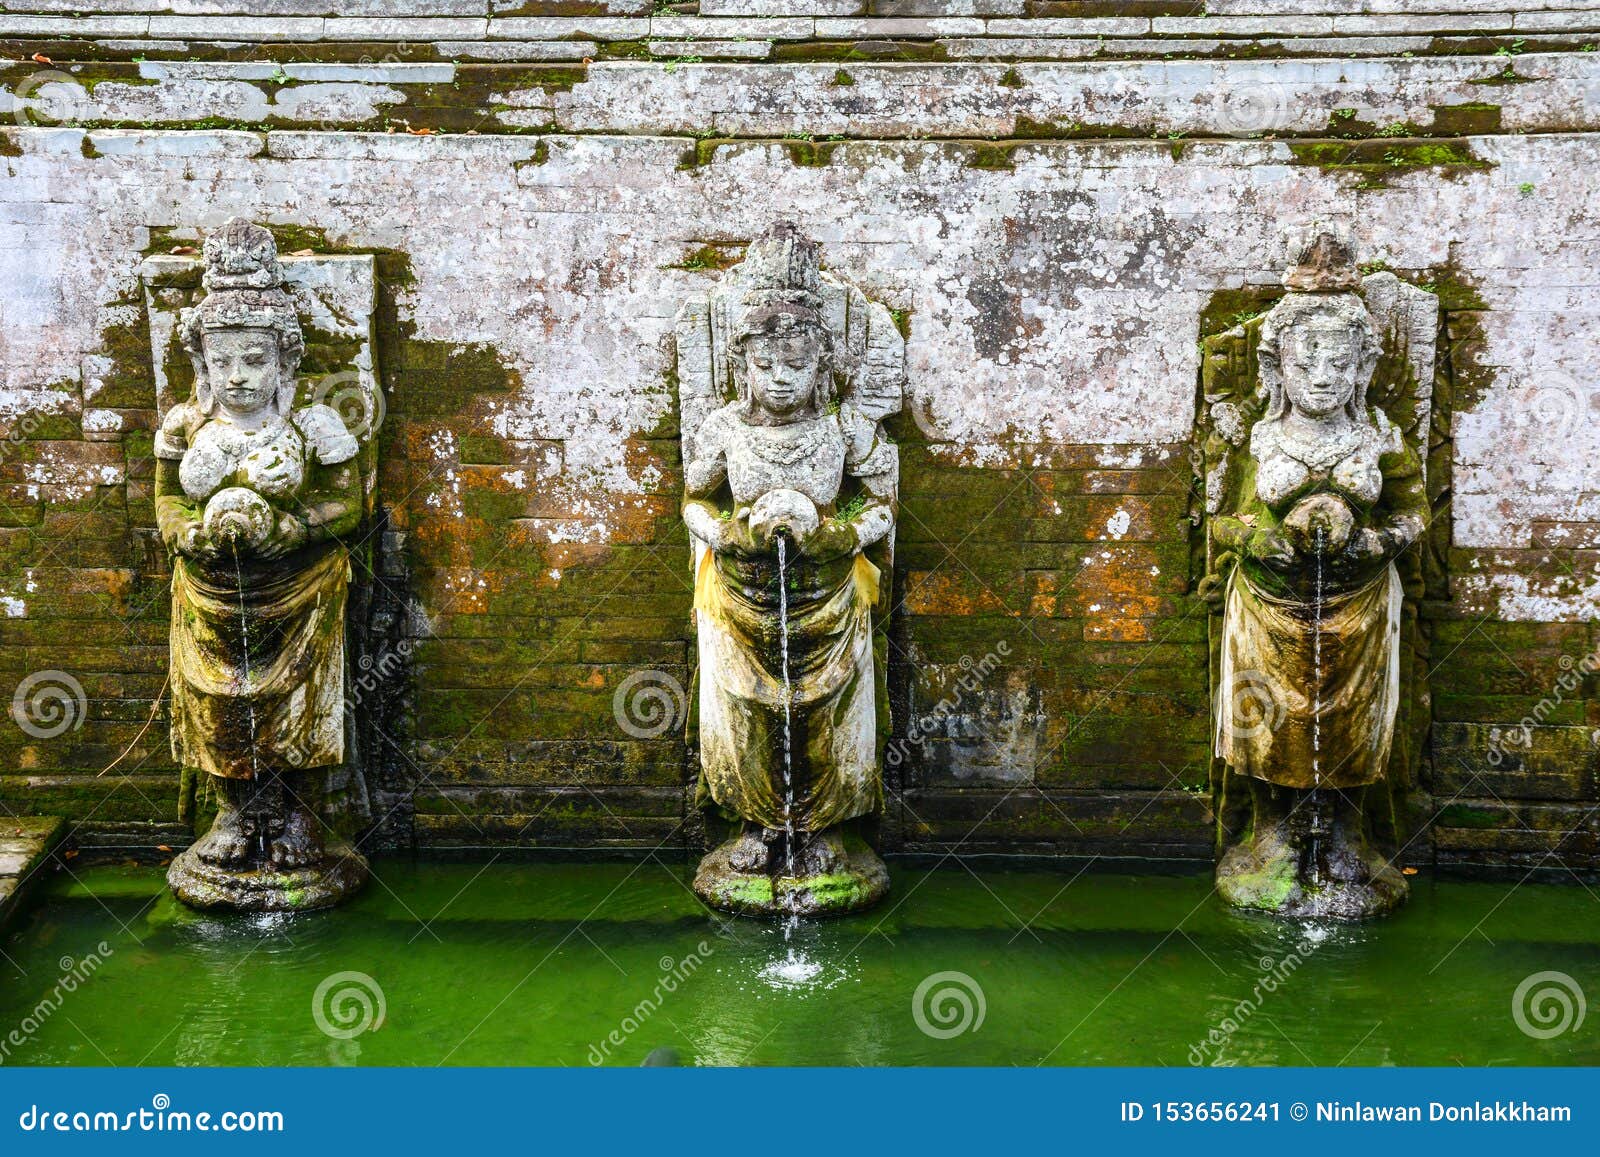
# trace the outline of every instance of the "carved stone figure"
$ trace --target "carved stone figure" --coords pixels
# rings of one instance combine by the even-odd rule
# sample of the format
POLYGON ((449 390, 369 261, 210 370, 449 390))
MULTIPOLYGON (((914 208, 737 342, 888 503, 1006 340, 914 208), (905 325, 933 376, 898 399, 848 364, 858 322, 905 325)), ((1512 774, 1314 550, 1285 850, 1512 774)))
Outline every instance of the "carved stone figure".
POLYGON ((750 245, 743 262, 712 293, 686 302, 676 328, 686 483, 684 516, 694 542, 701 795, 739 825, 733 837, 706 856, 695 879, 696 892, 716 907, 748 913, 812 913, 850 911, 876 901, 888 887, 884 864, 847 825, 882 806, 880 743, 887 723, 882 637, 873 618, 886 604, 897 496, 898 454, 879 426, 901 403, 905 346, 887 310, 821 270, 818 248, 789 224, 780 224, 750 245))
POLYGON ((155 440, 158 527, 173 561, 171 636, 172 744, 175 759, 209 777, 218 809, 212 829, 173 861, 168 880, 179 898, 197 907, 263 911, 319 907, 333 904, 364 884, 368 871, 364 858, 328 830, 318 810, 322 779, 345 758, 345 609, 351 562, 340 537, 355 530, 363 513, 357 442, 336 410, 321 404, 295 409, 296 372, 304 344, 270 233, 239 218, 205 240, 204 301, 182 315, 179 334, 196 370, 194 397, 169 409, 155 440))
POLYGON ((1389 412, 1368 398, 1385 336, 1362 296, 1394 302, 1403 287, 1409 303, 1426 312, 1432 300, 1383 273, 1384 283, 1363 285, 1349 240, 1330 226, 1314 226, 1298 244, 1283 283, 1289 291, 1255 327, 1256 395, 1252 400, 1209 389, 1211 434, 1206 482, 1211 583, 1221 594, 1221 639, 1216 671, 1215 750, 1233 785, 1249 786, 1250 823, 1223 855, 1217 871, 1217 888, 1232 904, 1298 916, 1365 917, 1392 910, 1408 895, 1405 878, 1370 838, 1365 794, 1389 775, 1401 698, 1404 588, 1395 561, 1420 538, 1430 512, 1416 430, 1426 430, 1426 385, 1414 379, 1389 412))

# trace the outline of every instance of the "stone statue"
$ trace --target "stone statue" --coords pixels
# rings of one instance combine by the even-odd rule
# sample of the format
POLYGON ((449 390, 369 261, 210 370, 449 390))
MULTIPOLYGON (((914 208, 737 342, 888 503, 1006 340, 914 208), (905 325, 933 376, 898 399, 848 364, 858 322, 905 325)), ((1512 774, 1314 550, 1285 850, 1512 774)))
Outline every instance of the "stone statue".
POLYGON ((882 634, 874 620, 886 604, 897 497, 898 454, 879 422, 900 408, 905 345, 887 310, 821 270, 818 247, 785 222, 752 243, 743 260, 711 294, 690 299, 678 317, 677 344, 686 481, 684 516, 694 544, 701 794, 739 825, 733 837, 704 858, 695 880, 695 890, 712 906, 753 914, 844 912, 873 903, 888 889, 885 865, 847 825, 882 808, 880 743, 887 722, 882 634))
POLYGON ((360 448, 337 411, 324 404, 295 408, 296 373, 304 343, 270 232, 236 218, 204 242, 206 298, 181 316, 180 338, 195 367, 194 397, 168 410, 155 441, 157 519, 173 563, 171 633, 172 744, 175 760, 209 778, 218 809, 213 827, 170 865, 169 882, 180 899, 197 907, 261 911, 329 906, 361 887, 369 872, 363 856, 329 832, 318 810, 322 779, 345 758, 345 609, 351 562, 340 537, 354 532, 362 516, 362 484, 356 460, 360 448))
POLYGON ((1221 857, 1217 888, 1232 904, 1295 916, 1361 918, 1393 910, 1409 891, 1402 873, 1373 845, 1363 796, 1389 773, 1402 685, 1402 581, 1395 562, 1421 535, 1430 512, 1415 429, 1401 426, 1428 387, 1414 382, 1396 418, 1370 401, 1369 388, 1384 350, 1381 331, 1362 296, 1396 298, 1393 275, 1382 286, 1363 286, 1348 239, 1336 228, 1319 224, 1299 242, 1283 282, 1289 291, 1257 325, 1255 400, 1214 399, 1210 409, 1214 466, 1205 480, 1213 584, 1222 595, 1220 654, 1216 673, 1215 752, 1233 782, 1248 784, 1252 812, 1248 829, 1221 857))

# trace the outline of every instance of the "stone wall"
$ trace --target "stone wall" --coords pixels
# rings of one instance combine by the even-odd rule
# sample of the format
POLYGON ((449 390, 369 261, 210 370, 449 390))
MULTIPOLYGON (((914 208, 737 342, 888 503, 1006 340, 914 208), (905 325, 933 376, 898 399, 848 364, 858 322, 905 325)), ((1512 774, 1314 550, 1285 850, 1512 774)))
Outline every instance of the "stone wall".
POLYGON ((368 586, 393 614, 363 714, 384 716, 368 746, 385 840, 424 847, 657 848, 696 840, 679 709, 690 681, 690 582, 668 335, 675 309, 777 216, 792 217, 822 243, 827 263, 891 308, 909 337, 910 407, 892 426, 904 459, 889 672, 897 718, 882 839, 888 849, 1198 859, 1211 855, 1206 606, 1194 595, 1191 463, 1200 339, 1272 301, 1285 229, 1318 214, 1349 221, 1367 258, 1439 293, 1445 312, 1438 461, 1449 480, 1432 540, 1446 577, 1420 608, 1431 641, 1431 728, 1410 862, 1593 869, 1600 861, 1600 692, 1582 660, 1600 645, 1599 220, 1593 190, 1600 154, 1600 1, 1212 0, 1207 6, 983 0, 704 0, 698 5, 451 2, 412 18, 397 0, 182 0, 157 13, 142 0, 35 0, 0 11, 0 270, 0 686, 53 670, 82 686, 81 714, 57 736, 0 726, 0 810, 68 815, 80 841, 147 847, 182 840, 163 714, 167 569, 153 529, 150 446, 157 401, 139 267, 240 213, 273 227, 284 251, 373 253, 378 272, 377 355, 386 404, 368 586), (665 718, 626 713, 648 686, 665 688, 665 718))

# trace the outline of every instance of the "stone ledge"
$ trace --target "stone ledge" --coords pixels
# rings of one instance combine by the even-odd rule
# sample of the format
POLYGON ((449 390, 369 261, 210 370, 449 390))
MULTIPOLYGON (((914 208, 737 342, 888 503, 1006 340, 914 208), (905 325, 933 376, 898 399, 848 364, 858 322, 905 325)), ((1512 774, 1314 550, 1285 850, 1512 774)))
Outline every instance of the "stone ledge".
POLYGON ((306 15, 213 14, 209 15, 111 14, 76 17, 0 12, 0 36, 51 37, 73 40, 107 37, 242 42, 426 42, 438 39, 505 39, 539 41, 581 36, 605 40, 922 41, 956 38, 1047 40, 1063 39, 1256 40, 1263 38, 1387 36, 1577 31, 1600 24, 1600 4, 1578 9, 1515 10, 1503 1, 1494 9, 1419 14, 1412 12, 1179 16, 1101 16, 1074 18, 957 16, 599 15, 590 16, 306 15))
MULTIPOLYGON (((1517 58, 1521 82, 1486 93, 1481 82, 1503 68, 1499 58, 1339 61, 985 62, 853 64, 753 62, 743 58, 767 53, 768 41, 648 42, 643 46, 663 62, 609 61, 539 70, 496 64, 296 64, 151 61, 90 66, 59 64, 50 85, 27 98, 22 111, 0 85, 0 113, 47 128, 57 116, 80 128, 223 126, 254 131, 426 129, 436 133, 617 133, 757 138, 808 135, 826 155, 838 139, 1095 139, 1170 134, 1187 149, 1200 139, 1250 137, 1362 139, 1588 131, 1600 128, 1600 105, 1585 96, 1600 91, 1600 54, 1528 54, 1517 58), (1215 94, 1235 89, 1262 97, 1256 122, 1235 124, 1236 109, 1215 94)), ((547 42, 580 53, 594 42, 547 42)), ((133 147, 111 139, 103 152, 133 147)))
POLYGON ((56 817, 0 816, 0 929, 19 913, 41 876, 40 869, 44 861, 65 836, 66 820, 56 817))

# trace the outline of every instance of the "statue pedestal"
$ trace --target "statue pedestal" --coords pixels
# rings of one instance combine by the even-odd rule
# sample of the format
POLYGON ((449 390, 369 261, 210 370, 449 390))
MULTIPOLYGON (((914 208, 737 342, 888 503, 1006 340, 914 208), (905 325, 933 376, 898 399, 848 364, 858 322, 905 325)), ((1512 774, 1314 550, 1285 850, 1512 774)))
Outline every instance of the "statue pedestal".
POLYGON ((1297 857, 1260 858, 1248 843, 1230 848, 1217 868, 1216 887, 1222 898, 1235 907, 1262 911, 1289 918, 1361 920, 1388 914, 1404 904, 1409 894, 1409 885, 1400 871, 1376 858, 1360 865, 1350 874, 1356 878, 1308 880, 1299 869, 1297 857))
POLYGON ((178 855, 169 866, 167 881, 178 898, 192 907, 208 911, 281 912, 312 910, 334 906, 363 888, 370 874, 368 860, 345 841, 329 841, 324 858, 316 864, 292 870, 279 870, 264 862, 242 870, 222 867, 204 861, 190 849, 178 855))
POLYGON ((740 915, 782 918, 791 914, 810 917, 842 915, 866 909, 879 901, 889 891, 888 867, 870 847, 852 838, 846 838, 847 863, 843 869, 825 874, 792 877, 736 871, 730 864, 731 842, 716 848, 701 861, 693 882, 694 892, 711 907, 740 915))

